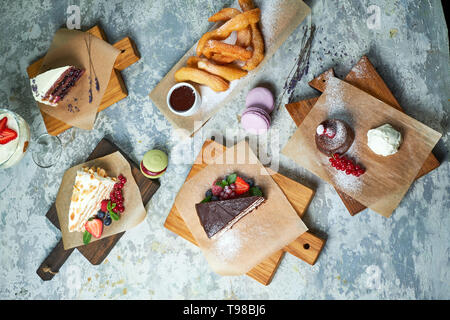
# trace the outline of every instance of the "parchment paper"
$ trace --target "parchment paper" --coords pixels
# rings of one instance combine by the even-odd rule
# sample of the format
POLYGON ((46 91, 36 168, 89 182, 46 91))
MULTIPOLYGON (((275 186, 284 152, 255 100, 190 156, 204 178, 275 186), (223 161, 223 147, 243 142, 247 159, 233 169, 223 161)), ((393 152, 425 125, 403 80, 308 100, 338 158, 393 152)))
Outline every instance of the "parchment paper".
POLYGON ((306 231, 306 227, 281 190, 259 161, 246 142, 244 141, 225 151, 225 159, 235 159, 231 164, 210 164, 198 173, 182 186, 175 200, 175 205, 205 256, 212 269, 220 275, 242 275, 264 260, 293 241, 306 231), (240 220, 230 229, 216 239, 209 239, 201 225, 194 205, 203 200, 205 191, 209 189, 215 179, 226 175, 235 172, 255 179, 255 183, 262 188, 266 202, 240 220), (243 150, 247 152, 239 152, 235 150, 243 150))
POLYGON ((138 187, 131 172, 130 166, 126 159, 118 151, 111 154, 73 167, 67 170, 64 175, 55 202, 62 235, 64 250, 83 245, 83 232, 68 232, 68 215, 76 174, 78 170, 85 166, 90 167, 94 166, 104 168, 109 177, 116 177, 122 174, 127 180, 122 192, 123 194, 125 211, 121 215, 120 220, 114 221, 108 226, 104 226, 102 236, 98 239, 91 237, 91 242, 128 230, 136 226, 144 220, 146 216, 146 211, 143 205, 141 195, 138 187))
MULTIPOLYGON (((245 88, 251 79, 258 71, 273 55, 289 36, 310 12, 310 8, 301 0, 265 0, 263 1, 255 1, 255 6, 261 9, 261 19, 259 24, 264 38, 265 46, 265 58, 258 67, 250 72, 246 77, 230 82, 230 87, 227 91, 218 93, 206 86, 202 86, 194 84, 199 91, 202 97, 202 104, 198 113, 189 117, 179 116, 170 111, 166 102, 166 98, 169 90, 175 83, 174 75, 177 70, 186 65, 186 62, 189 57, 195 55, 196 43, 166 75, 152 91, 150 97, 154 103, 176 129, 183 129, 182 132, 189 136, 193 134, 238 93, 245 88)), ((235 7, 240 10, 237 0, 235 7)), ((235 36, 234 33, 229 37, 235 36)))
POLYGON ((62 28, 56 32, 51 45, 44 59, 40 69, 39 74, 54 68, 71 65, 85 69, 85 73, 78 81, 75 87, 72 87, 68 95, 54 107, 38 103, 40 109, 51 116, 68 124, 83 129, 90 130, 93 128, 97 111, 107 86, 113 70, 114 63, 120 51, 104 41, 86 32, 62 28), (97 77, 99 85, 97 91, 95 79, 97 77), (89 102, 90 90, 92 91, 92 101, 89 102), (89 52, 86 43, 90 46, 90 59, 89 58, 89 52))
POLYGON ((347 83, 336 78, 330 78, 326 89, 302 123, 283 149, 282 153, 367 207, 384 216, 389 217, 401 201, 431 151, 441 136, 441 134, 359 89, 347 83), (355 132, 355 139, 352 146, 346 154, 366 169, 366 173, 357 178, 338 171, 329 164, 328 157, 319 152, 316 147, 314 138, 317 125, 325 119, 337 118, 345 121, 352 126, 355 132), (376 155, 367 145, 367 131, 387 123, 390 124, 402 134, 403 141, 397 153, 387 157, 376 155))

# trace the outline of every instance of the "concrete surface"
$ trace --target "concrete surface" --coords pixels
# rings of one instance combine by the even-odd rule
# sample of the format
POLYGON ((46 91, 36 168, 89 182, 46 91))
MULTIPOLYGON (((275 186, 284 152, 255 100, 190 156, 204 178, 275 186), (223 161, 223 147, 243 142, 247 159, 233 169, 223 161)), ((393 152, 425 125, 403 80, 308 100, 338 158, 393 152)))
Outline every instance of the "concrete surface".
MULTIPOLYGON (((93 132, 71 129, 60 135, 64 149, 61 159, 50 169, 41 169, 34 164, 30 153, 15 167, 0 172, 0 299, 313 299, 450 299, 449 247, 450 205, 448 110, 449 66, 448 33, 440 1, 375 0, 371 1, 307 1, 313 12, 296 30, 241 94, 217 114, 194 139, 183 140, 174 134, 171 126, 147 96, 150 91, 166 73, 209 27, 206 17, 236 1, 197 0, 145 1, 24 1, 1 0, 0 5, 0 105, 16 111, 29 122, 34 138, 46 130, 32 96, 26 72, 28 65, 45 54, 55 31, 66 24, 68 4, 78 5, 81 10, 81 26, 84 31, 99 22, 112 43, 127 35, 134 39, 143 58, 122 73, 129 91, 128 97, 99 114, 93 132), (319 95, 306 84, 316 75, 333 66, 338 74, 343 77, 364 53, 368 56, 407 113, 443 134, 435 152, 442 163, 438 169, 414 183, 392 217, 388 219, 368 210, 354 217, 349 215, 333 188, 280 155, 280 172, 314 189, 316 193, 304 220, 312 231, 327 238, 327 243, 316 265, 311 266, 289 255, 285 256, 270 286, 265 287, 248 277, 220 277, 210 270, 200 250, 164 228, 163 223, 204 139, 212 135, 232 138, 234 133, 243 138, 236 117, 243 109, 246 92, 258 84, 264 84, 272 88, 277 97, 277 104, 319 95), (161 180, 161 187, 147 206, 148 217, 142 224, 125 234, 101 266, 93 266, 76 250, 51 282, 43 282, 34 272, 60 238, 59 231, 44 217, 56 196, 64 171, 84 160, 103 136, 108 136, 137 162, 147 150, 160 146, 170 154, 170 167, 161 180), (305 33, 312 24, 316 26, 307 73, 301 78, 291 96, 283 95, 283 88, 302 48, 305 33), (372 27, 370 4, 380 7, 381 24, 378 29, 372 27)), ((275 110, 271 135, 262 139, 269 156, 276 160, 281 149, 296 129, 285 108, 275 110)))

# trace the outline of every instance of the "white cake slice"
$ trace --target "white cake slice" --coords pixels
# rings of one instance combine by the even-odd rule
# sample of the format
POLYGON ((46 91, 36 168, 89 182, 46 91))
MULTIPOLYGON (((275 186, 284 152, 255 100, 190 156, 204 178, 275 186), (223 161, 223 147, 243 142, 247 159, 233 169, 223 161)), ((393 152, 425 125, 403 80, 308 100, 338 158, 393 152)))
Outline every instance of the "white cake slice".
POLYGON ((30 80, 33 95, 35 100, 42 103, 52 106, 57 106, 58 102, 64 99, 71 89, 81 77, 84 73, 84 70, 73 66, 65 66, 49 70, 31 79, 30 80))
POLYGON ((69 232, 85 232, 85 225, 89 218, 95 216, 100 209, 102 200, 108 199, 117 179, 108 177, 103 169, 99 168, 95 169, 94 167, 89 169, 85 168, 77 172, 70 205, 69 212, 68 226, 69 232))

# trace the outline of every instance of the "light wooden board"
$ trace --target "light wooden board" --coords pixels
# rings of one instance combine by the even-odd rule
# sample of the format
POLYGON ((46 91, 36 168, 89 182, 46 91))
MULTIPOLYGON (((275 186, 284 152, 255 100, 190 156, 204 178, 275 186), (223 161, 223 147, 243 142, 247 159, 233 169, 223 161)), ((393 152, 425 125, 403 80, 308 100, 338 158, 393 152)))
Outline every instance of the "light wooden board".
MULTIPOLYGON (((386 84, 377 72, 375 68, 367 57, 363 56, 344 79, 347 82, 395 108, 403 112, 403 110, 386 84)), ((285 106, 298 127, 301 124, 318 99, 319 98, 313 98, 292 103, 285 106)), ((366 207, 344 193, 336 189, 337 193, 341 198, 349 213, 353 216, 367 208, 366 207)), ((328 78, 335 75, 333 69, 329 69, 309 82, 310 86, 322 92, 325 90, 328 78)), ((431 152, 415 179, 417 179, 437 168, 440 163, 431 152)))
MULTIPOLYGON (((308 231, 298 238, 292 243, 286 247, 280 250, 248 272, 247 275, 265 285, 270 283, 285 252, 288 252, 308 263, 313 265, 316 261, 326 241, 314 235, 308 231)), ((314 191, 278 173, 276 173, 268 169, 274 180, 280 187, 300 217, 303 217, 310 202, 314 194, 314 191)), ((207 140, 204 144, 200 153, 187 177, 186 181, 195 175, 207 165, 208 160, 217 156, 225 150, 225 147, 211 140, 207 140)), ((166 219, 164 226, 171 231, 196 245, 197 243, 174 205, 166 219)))
MULTIPOLYGON (((140 56, 134 43, 129 37, 126 37, 113 45, 114 47, 121 50, 121 52, 118 56, 114 65, 108 85, 97 112, 99 112, 128 96, 128 92, 122 77, 120 71, 140 60, 140 56)), ((72 127, 71 126, 43 112, 41 112, 48 133, 52 135, 57 135, 72 127)), ((27 72, 30 79, 37 76, 44 58, 41 58, 32 64, 27 68, 27 72)), ((98 26, 95 26, 87 31, 85 31, 105 41, 108 41, 102 29, 98 26)))

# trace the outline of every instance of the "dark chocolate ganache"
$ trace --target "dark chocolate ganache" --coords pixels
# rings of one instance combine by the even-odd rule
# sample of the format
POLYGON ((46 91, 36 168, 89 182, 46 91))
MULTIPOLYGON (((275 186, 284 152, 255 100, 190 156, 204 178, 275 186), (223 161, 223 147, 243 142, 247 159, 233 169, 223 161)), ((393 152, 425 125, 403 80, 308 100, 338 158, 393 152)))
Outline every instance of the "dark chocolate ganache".
POLYGON ((189 110, 194 104, 196 98, 193 89, 187 86, 181 86, 177 88, 171 93, 169 101, 172 108, 177 111, 181 112, 189 110))

